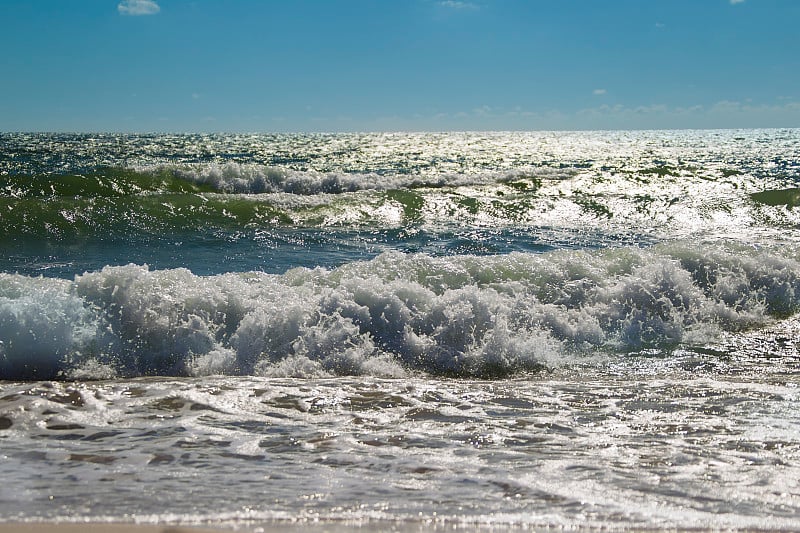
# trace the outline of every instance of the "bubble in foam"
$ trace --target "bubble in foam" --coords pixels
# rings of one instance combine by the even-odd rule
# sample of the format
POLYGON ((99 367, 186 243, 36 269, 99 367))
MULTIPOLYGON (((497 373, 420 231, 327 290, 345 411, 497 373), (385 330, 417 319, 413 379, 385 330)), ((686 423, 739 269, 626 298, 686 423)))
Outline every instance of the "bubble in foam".
POLYGON ((6 274, 0 274, 0 377, 7 379, 48 379, 56 377, 74 359, 98 349, 101 342, 100 324, 91 311, 84 306, 84 302, 69 291, 70 283, 65 281, 6 274))

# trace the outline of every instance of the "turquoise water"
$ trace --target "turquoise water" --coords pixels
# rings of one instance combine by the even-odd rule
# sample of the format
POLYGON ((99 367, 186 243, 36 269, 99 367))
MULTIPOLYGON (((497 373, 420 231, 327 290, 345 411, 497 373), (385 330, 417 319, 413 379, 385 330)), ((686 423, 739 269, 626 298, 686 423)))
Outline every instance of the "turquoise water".
POLYGON ((282 135, 1 134, 0 142, 0 437, 6 485, 0 492, 0 520, 123 520, 240 525, 287 521, 430 527, 791 527, 800 507, 798 376, 800 130, 734 130, 706 131, 282 135))

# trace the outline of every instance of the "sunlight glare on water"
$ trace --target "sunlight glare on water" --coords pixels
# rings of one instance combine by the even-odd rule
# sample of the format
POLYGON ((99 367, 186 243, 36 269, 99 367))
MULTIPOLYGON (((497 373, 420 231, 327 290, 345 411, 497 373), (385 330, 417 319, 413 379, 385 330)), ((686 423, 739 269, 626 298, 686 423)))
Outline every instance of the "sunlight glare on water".
POLYGON ((423 529, 493 528, 640 529, 794 529, 800 512, 800 425, 798 405, 800 278, 797 196, 800 179, 799 130, 258 135, 0 134, 0 420, 0 521, 99 521, 257 527, 262 525, 423 529))

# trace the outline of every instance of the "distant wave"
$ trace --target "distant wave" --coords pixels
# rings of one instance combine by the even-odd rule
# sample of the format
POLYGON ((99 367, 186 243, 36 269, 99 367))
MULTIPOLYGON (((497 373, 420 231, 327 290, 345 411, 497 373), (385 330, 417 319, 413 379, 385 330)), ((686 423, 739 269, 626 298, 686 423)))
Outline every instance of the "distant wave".
POLYGON ((723 333, 761 326, 800 310, 800 267, 795 250, 781 253, 673 243, 648 249, 625 248, 596 251, 563 251, 483 257, 439 257, 386 253, 370 261, 350 263, 333 270, 296 268, 283 275, 248 273, 200 277, 184 269, 154 271, 139 265, 111 267, 77 276, 73 282, 0 273, 0 379, 99 378, 116 376, 233 374, 290 375, 366 374, 397 376, 415 371, 439 375, 495 377, 571 363, 603 353, 610 355, 645 349, 668 350, 679 345, 708 342, 723 333))
POLYGON ((510 171, 492 171, 464 174, 455 173, 426 176, 392 173, 324 173, 313 171, 301 171, 263 165, 229 162, 224 164, 164 165, 134 169, 107 167, 101 167, 83 174, 66 174, 52 173, 36 175, 18 174, 0 175, 0 196, 18 199, 50 197, 109 197, 154 194, 215 192, 233 194, 287 193, 300 195, 337 194, 367 190, 379 190, 452 187, 497 183, 507 183, 521 180, 564 179, 574 175, 576 169, 544 167, 510 171))
POLYGON ((162 167, 170 170, 177 176, 191 183, 211 187, 219 192, 246 194, 275 193, 281 192, 300 195, 336 194, 366 190, 379 190, 454 187, 513 181, 517 179, 532 178, 536 180, 547 179, 564 179, 575 174, 575 168, 556 168, 542 167, 502 172, 498 171, 466 174, 451 173, 426 176, 414 174, 388 173, 324 173, 312 171, 299 171, 276 167, 231 162, 224 164, 206 164, 189 167, 162 167))
POLYGON ((717 177, 662 166, 630 171, 580 172, 574 167, 557 168, 541 167, 521 170, 425 176, 390 173, 322 173, 231 162, 223 165, 160 166, 147 169, 99 168, 85 174, 0 175, 0 241, 100 239, 127 239, 139 235, 158 235, 174 232, 241 231, 286 227, 397 227, 403 225, 497 227, 516 225, 535 227, 587 227, 601 225, 609 229, 646 233, 662 231, 681 236, 704 229, 723 232, 755 223, 779 227, 800 223, 795 189, 755 187, 758 180, 739 174, 709 172, 717 177))

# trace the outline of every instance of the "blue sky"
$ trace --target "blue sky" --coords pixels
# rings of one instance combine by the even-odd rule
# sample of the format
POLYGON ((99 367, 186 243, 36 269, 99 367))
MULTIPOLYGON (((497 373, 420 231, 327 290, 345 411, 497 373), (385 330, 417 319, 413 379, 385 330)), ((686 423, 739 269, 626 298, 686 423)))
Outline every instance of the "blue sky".
POLYGON ((800 127, 800 0, 101 0, 1 0, 0 5, 0 47, 0 131, 289 131, 504 130, 800 127))

